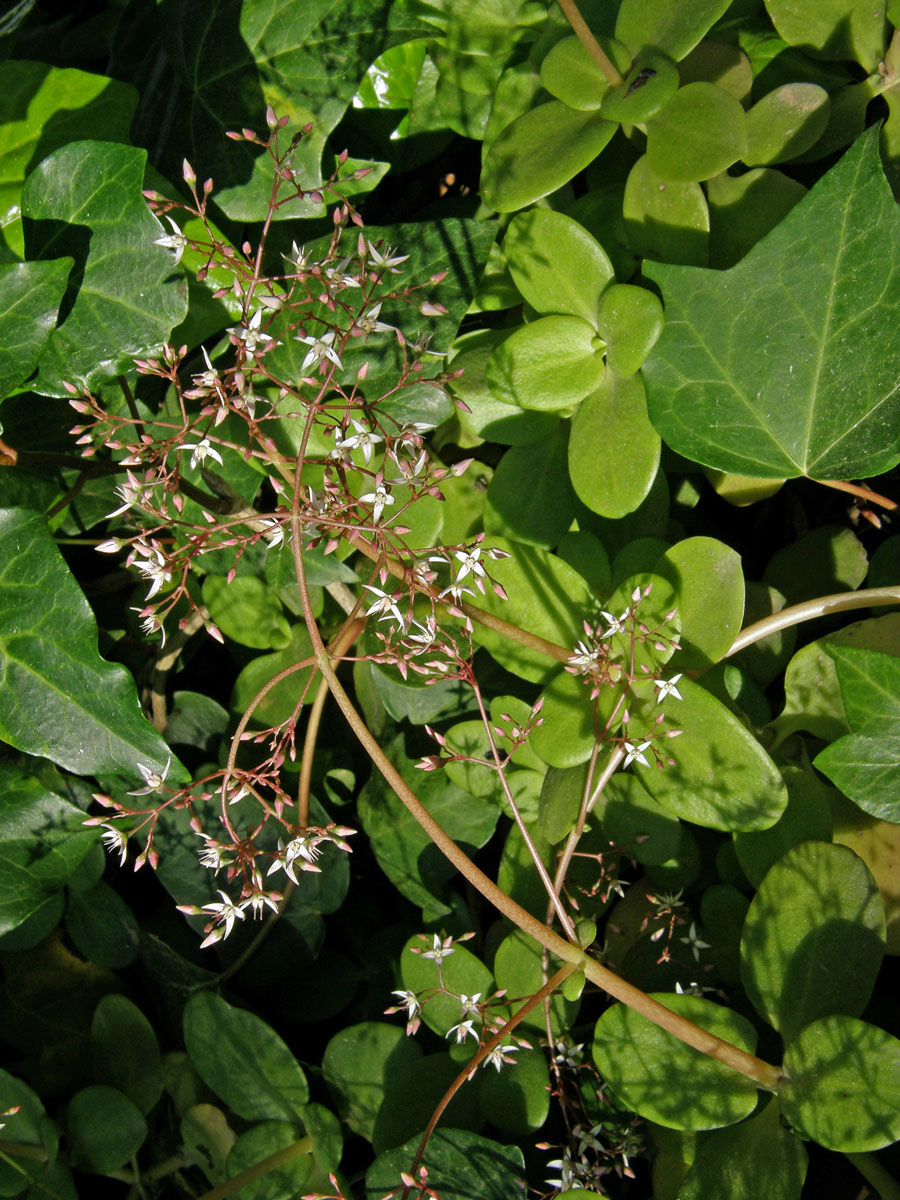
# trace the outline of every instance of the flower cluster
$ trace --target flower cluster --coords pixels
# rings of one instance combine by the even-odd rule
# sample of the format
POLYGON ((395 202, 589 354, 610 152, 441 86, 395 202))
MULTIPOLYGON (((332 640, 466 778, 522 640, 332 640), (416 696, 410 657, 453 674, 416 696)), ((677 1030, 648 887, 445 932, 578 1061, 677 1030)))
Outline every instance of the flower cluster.
MULTIPOLYGON (((443 961, 454 953, 455 945, 474 936, 470 933, 457 938, 432 935, 430 948, 425 949, 429 941, 426 935, 419 935, 423 946, 410 948, 412 953, 433 961, 437 967, 438 982, 436 986, 425 991, 416 992, 406 989, 397 989, 392 992, 399 1002, 385 1010, 386 1015, 405 1011, 407 1035, 413 1036, 420 1026, 423 1010, 436 996, 449 997, 459 1002, 459 1019, 443 1032, 446 1039, 460 1045, 472 1038, 477 1052, 490 1041, 495 1040, 505 1022, 505 1008, 508 1003, 504 990, 485 997, 479 992, 468 995, 454 990, 445 983, 442 966, 443 961)), ((510 1035, 497 1041, 480 1061, 482 1066, 492 1065, 497 1071, 515 1061, 513 1056, 520 1048, 530 1048, 530 1043, 523 1038, 510 1035)))

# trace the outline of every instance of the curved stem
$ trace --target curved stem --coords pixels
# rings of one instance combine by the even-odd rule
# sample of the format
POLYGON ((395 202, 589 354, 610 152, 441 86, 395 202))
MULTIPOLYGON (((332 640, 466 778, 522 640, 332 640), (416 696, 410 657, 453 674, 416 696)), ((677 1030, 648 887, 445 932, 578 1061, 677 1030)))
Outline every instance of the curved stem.
MULTIPOLYGON (((324 704, 329 692, 327 682, 321 678, 309 713, 302 751, 301 768, 297 791, 297 824, 304 830, 308 825, 310 785, 314 755, 324 704)), ((362 619, 355 619, 340 631, 331 644, 330 651, 335 657, 341 657, 363 630, 366 622, 362 619)))
POLYGON ((776 632, 800 623, 837 612, 900 603, 900 585, 827 595, 795 605, 760 620, 742 630, 725 656, 728 657, 776 632))
POLYGON ((816 482, 828 487, 851 494, 869 503, 877 505, 889 511, 893 511, 898 507, 896 502, 873 491, 861 485, 854 484, 848 481, 818 480, 816 482))
POLYGON ((613 87, 617 87, 622 84, 623 78, 599 45, 590 29, 581 14, 574 0, 558 0, 559 5, 574 32, 582 43, 589 54, 613 87))
POLYGON ((900 1200, 900 1185, 894 1178, 871 1152, 859 1153, 846 1152, 845 1156, 876 1191, 882 1200, 900 1200))

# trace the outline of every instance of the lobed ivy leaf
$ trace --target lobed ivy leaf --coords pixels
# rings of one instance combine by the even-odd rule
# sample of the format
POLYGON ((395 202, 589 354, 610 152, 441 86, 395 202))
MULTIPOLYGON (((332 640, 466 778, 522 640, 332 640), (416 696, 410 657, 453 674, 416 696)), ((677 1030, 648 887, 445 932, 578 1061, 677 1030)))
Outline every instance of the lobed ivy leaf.
MULTIPOLYGON (((211 175, 217 185, 216 202, 231 220, 258 221, 265 217, 271 188, 271 160, 257 145, 225 142, 223 132, 249 127, 266 137, 266 105, 291 118, 289 134, 313 122, 292 160, 302 186, 310 190, 322 184, 322 153, 371 62, 386 48, 431 33, 424 22, 410 20, 406 7, 381 0, 224 0, 199 8, 190 0, 172 0, 151 20, 123 32, 114 56, 117 74, 146 76, 135 124, 135 138, 151 148, 154 160, 171 177, 180 177, 182 156, 189 158, 200 180, 211 175)), ((278 209, 277 220, 322 214, 322 204, 309 199, 278 209)))
POLYGON ((4 244, 0 243, 0 258, 23 257, 24 247, 20 207, 22 187, 29 172, 51 153, 69 143, 83 139, 128 143, 130 124, 139 97, 135 88, 118 80, 72 68, 53 67, 43 62, 8 59, 4 63, 4 84, 0 97, 0 227, 4 244))
POLYGON ((895 822, 900 814, 900 798, 897 790, 898 770, 900 766, 900 732, 871 736, 851 734, 841 738, 821 752, 814 760, 815 765, 861 808, 873 816, 895 822))
POLYGON ((74 260, 70 258, 61 258, 48 262, 34 262, 0 265, 0 284, 4 297, 4 308, 0 318, 0 400, 26 380, 35 368, 56 323, 59 308, 74 260))
POLYGON ((865 132, 844 156, 742 261, 724 273, 653 263, 645 273, 661 287, 666 307, 666 327, 644 366, 651 420, 669 445, 694 461, 725 471, 778 478, 842 479, 883 473, 900 460, 900 349, 895 335, 900 298, 900 215, 880 166, 876 128, 865 132))
POLYGON ((65 396, 65 381, 89 388, 131 367, 136 356, 146 354, 162 343, 187 313, 187 285, 174 270, 171 253, 153 243, 165 230, 149 210, 141 193, 146 154, 141 150, 106 142, 84 141, 67 144, 42 161, 27 178, 22 194, 22 213, 30 222, 25 229, 29 257, 45 260, 71 254, 76 264, 63 304, 63 314, 42 356, 35 389, 44 395, 65 396))
MULTIPOLYGON (((136 779, 138 763, 160 774, 171 759, 164 741, 141 713, 133 678, 121 667, 105 662, 97 651, 97 629, 93 614, 48 531, 44 518, 25 509, 0 509, 0 736, 18 749, 45 756, 77 775, 111 771, 136 779)), ((168 781, 184 782, 188 777, 179 764, 171 764, 168 781)))
POLYGON ((68 800, 48 790, 38 779, 27 776, 11 765, 0 763, 0 934, 17 928, 35 914, 68 882, 97 841, 96 831, 84 828, 84 812, 68 800))

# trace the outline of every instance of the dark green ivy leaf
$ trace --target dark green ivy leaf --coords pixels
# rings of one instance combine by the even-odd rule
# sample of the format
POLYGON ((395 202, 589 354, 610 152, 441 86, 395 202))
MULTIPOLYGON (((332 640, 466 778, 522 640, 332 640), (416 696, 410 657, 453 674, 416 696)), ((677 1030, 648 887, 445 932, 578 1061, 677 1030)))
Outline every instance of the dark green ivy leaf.
POLYGON ((43 354, 35 389, 45 395, 65 396, 64 381, 90 388, 132 366, 135 356, 147 354, 160 345, 183 318, 187 307, 187 285, 174 269, 172 253, 153 244, 165 231, 149 210, 141 193, 146 155, 142 150, 107 142, 83 141, 66 145, 46 158, 27 178, 22 195, 22 212, 30 222, 26 227, 26 247, 30 257, 45 260, 71 254, 76 264, 61 306, 61 318, 43 354))
POLYGON ((863 134, 841 160, 741 262, 725 272, 655 263, 647 264, 645 273, 661 287, 666 307, 666 329, 643 367, 651 419, 664 440, 685 456, 719 470, 765 477, 834 479, 881 474, 900 461, 900 346, 896 334, 900 304, 900 215, 880 166, 877 128, 863 134))

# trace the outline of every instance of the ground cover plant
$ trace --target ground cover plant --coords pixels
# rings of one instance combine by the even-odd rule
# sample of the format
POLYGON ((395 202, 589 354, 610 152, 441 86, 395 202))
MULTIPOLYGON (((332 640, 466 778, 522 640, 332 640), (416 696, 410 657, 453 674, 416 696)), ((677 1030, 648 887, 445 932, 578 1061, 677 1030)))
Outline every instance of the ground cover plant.
POLYGON ((0 1179, 2 1195, 483 1200, 569 1195, 686 1200, 900 1195, 900 1036, 896 960, 900 950, 900 538, 891 523, 900 457, 899 6, 804 0, 395 0, 17 3, 0 19, 0 269, 6 301, 0 319, 0 1179))

